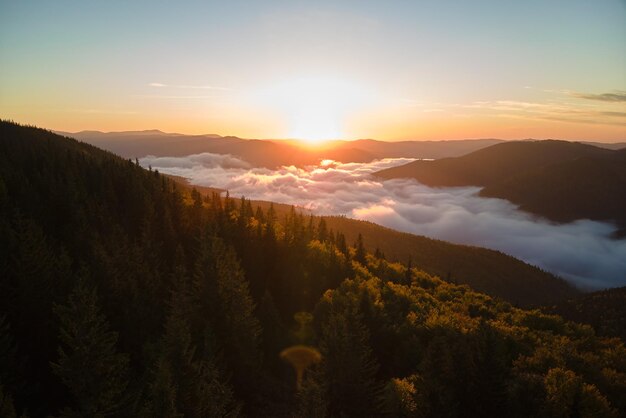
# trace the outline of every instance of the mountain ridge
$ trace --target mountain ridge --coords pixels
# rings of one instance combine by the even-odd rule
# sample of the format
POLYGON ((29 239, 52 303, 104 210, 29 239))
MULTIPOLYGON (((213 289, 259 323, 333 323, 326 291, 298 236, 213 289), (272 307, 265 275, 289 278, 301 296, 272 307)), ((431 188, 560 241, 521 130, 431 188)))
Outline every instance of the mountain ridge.
POLYGON ((497 144, 463 156, 432 161, 418 161, 380 171, 373 175, 383 179, 404 178, 413 178, 426 185, 433 187, 476 186, 481 187, 480 196, 507 199, 522 209, 558 222, 568 222, 582 218, 616 222, 619 228, 626 227, 626 197, 622 191, 626 189, 626 153, 623 149, 613 150, 580 143, 550 140, 529 142, 525 141, 497 144))

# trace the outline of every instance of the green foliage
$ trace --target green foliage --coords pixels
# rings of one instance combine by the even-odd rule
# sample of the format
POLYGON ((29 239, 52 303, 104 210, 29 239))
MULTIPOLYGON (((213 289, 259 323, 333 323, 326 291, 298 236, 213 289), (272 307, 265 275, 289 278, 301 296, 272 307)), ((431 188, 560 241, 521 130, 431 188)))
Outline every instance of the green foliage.
MULTIPOLYGON (((201 241, 199 252, 194 269, 192 288, 194 296, 191 305, 198 308, 192 315, 198 336, 204 336, 213 333, 218 337, 226 360, 234 374, 235 381, 242 385, 251 385, 259 368, 260 354, 258 350, 261 330, 259 323, 254 314, 255 305, 249 293, 248 285, 234 251, 224 245, 220 238, 204 235, 201 241)), ((210 349, 205 342, 198 340, 196 344, 204 350, 210 349)))
POLYGON ((297 394, 297 406, 295 416, 299 418, 323 418, 327 416, 327 411, 328 405, 325 397, 326 395, 323 387, 319 381, 319 377, 315 375, 315 376, 306 378, 297 394))
POLYGON ((17 414, 11 396, 4 392, 4 388, 0 385, 0 416, 7 418, 16 418, 17 414))
POLYGON ((601 335, 619 337, 626 341, 626 287, 620 287, 586 294, 576 298, 569 299, 545 310, 559 315, 567 319, 572 321, 590 324, 601 335))
POLYGON ((424 417, 428 416, 429 411, 425 409, 427 402, 423 397, 425 393, 425 389, 423 386, 423 379, 416 375, 412 375, 404 379, 396 378, 392 378, 384 388, 383 400, 383 410, 386 416, 395 417, 424 417))
POLYGON ((376 379, 378 366, 369 346, 369 332, 362 323, 360 315, 354 306, 342 306, 344 301, 329 300, 328 312, 322 326, 320 346, 323 360, 322 366, 323 374, 329 406, 329 415, 334 416, 377 416, 378 408, 377 401, 379 393, 379 383, 376 379))
POLYGON ((551 416, 557 418, 566 417, 570 417, 575 414, 583 418, 607 418, 615 416, 615 411, 612 410, 606 398, 602 396, 595 386, 584 383, 583 380, 572 371, 557 368, 549 370, 545 378, 547 412, 551 416))
POLYGON ((82 280, 78 280, 65 305, 59 305, 54 308, 60 320, 60 346, 58 350, 58 360, 51 364, 53 371, 67 388, 73 400, 72 406, 63 410, 62 416, 88 416, 97 417, 115 414, 124 404, 124 397, 128 384, 127 375, 128 359, 126 355, 118 353, 116 349, 117 333, 111 331, 105 318, 100 311, 95 289, 89 287, 82 280))
POLYGON ((159 344, 157 357, 153 368, 148 400, 144 414, 148 416, 171 417, 215 417, 238 416, 239 408, 233 397, 232 389, 218 368, 215 354, 207 349, 199 353, 192 343, 191 331, 187 321, 191 294, 184 277, 180 277, 173 292, 170 312, 166 321, 164 334, 159 344))

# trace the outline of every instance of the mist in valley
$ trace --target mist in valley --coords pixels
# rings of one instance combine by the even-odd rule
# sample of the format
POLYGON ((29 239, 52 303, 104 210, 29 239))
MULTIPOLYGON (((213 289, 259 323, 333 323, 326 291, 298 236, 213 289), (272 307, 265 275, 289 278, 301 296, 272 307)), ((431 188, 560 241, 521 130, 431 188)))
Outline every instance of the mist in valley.
POLYGON ((425 186, 412 179, 380 180, 371 175, 376 171, 413 161, 406 158, 389 158, 367 163, 343 163, 326 160, 319 165, 302 168, 284 166, 275 170, 251 167, 247 162, 229 155, 203 153, 181 157, 158 157, 150 156, 140 159, 141 164, 163 172, 188 178, 191 184, 229 190, 231 195, 295 205, 305 208, 318 215, 342 215, 372 222, 398 230, 462 244, 481 246, 501 251, 558 275, 584 289, 599 289, 626 285, 626 240, 615 240, 610 237, 616 228, 610 223, 585 220, 559 224, 525 213, 506 200, 478 197, 479 187, 434 188, 425 186))

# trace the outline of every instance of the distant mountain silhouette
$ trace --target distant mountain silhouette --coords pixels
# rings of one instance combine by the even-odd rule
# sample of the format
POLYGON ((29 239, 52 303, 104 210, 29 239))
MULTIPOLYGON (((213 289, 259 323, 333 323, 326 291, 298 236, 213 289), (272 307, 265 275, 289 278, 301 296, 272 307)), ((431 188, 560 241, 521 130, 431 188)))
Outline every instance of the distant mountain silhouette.
POLYGON ((448 158, 435 161, 418 161, 381 171, 375 174, 385 179, 400 178, 414 178, 424 184, 437 187, 446 186, 482 186, 481 196, 506 199, 518 205, 523 210, 546 217, 554 221, 565 222, 583 218, 616 221, 623 228, 626 223, 626 149, 614 150, 578 143, 563 141, 548 140, 544 141, 521 141, 498 144, 458 158, 448 158))
POLYGON ((303 166, 317 164, 323 159, 330 159, 343 162, 369 162, 377 159, 402 157, 411 158, 440 158, 458 156, 501 142, 501 140, 489 139, 442 141, 411 141, 387 142, 368 139, 353 141, 331 141, 319 147, 307 147, 295 140, 270 140, 244 139, 233 136, 221 136, 213 134, 197 135, 186 135, 174 133, 166 133, 156 130, 113 132, 84 131, 75 133, 57 132, 63 135, 69 136, 113 152, 125 158, 143 157, 148 155, 163 156, 182 156, 206 152, 221 154, 230 154, 238 157, 257 167, 274 168, 285 165, 303 166))

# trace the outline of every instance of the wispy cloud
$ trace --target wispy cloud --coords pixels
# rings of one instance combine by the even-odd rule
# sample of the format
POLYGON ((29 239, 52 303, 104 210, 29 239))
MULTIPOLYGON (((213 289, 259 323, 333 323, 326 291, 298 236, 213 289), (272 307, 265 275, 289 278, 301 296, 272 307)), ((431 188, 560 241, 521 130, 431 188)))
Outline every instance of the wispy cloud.
POLYGON ((463 108, 490 111, 496 116, 509 118, 539 120, 550 120, 575 123, 615 125, 626 125, 626 112, 614 110, 610 107, 603 107, 580 105, 563 101, 535 102, 531 102, 508 100, 498 100, 496 101, 478 101, 462 106, 463 108))
POLYGON ((155 99, 174 99, 185 100, 192 99, 190 100, 199 99, 211 99, 216 98, 219 96, 211 95, 130 95, 134 98, 155 99))
POLYGON ((151 87, 164 88, 186 89, 207 90, 230 91, 234 89, 225 87, 209 85, 193 85, 179 84, 173 85, 156 82, 152 82, 147 85, 151 87))
POLYGON ((66 112, 86 114, 100 114, 121 115, 135 115, 140 112, 132 111, 121 110, 107 109, 85 108, 74 108, 72 109, 63 109, 62 111, 66 112))
POLYGON ((568 93, 573 97, 591 100, 607 102, 626 102, 626 91, 616 91, 612 93, 594 94, 574 92, 568 93))
POLYGON ((285 167, 275 170, 248 167, 246 163, 234 157, 201 154, 184 157, 145 157, 139 161, 145 167, 150 165, 162 172, 188 177, 193 184, 229 189, 232 195, 299 205, 321 214, 342 214, 355 218, 367 220, 399 230, 459 243, 482 246, 502 251, 557 274, 581 286, 599 288, 626 285, 626 240, 614 241, 609 237, 615 228, 611 224, 586 220, 565 224, 557 224, 525 214, 505 200, 480 198, 476 187, 451 188, 430 188, 408 179, 381 181, 371 176, 372 172, 411 161, 406 159, 386 159, 370 163, 330 164, 305 168, 285 167))

